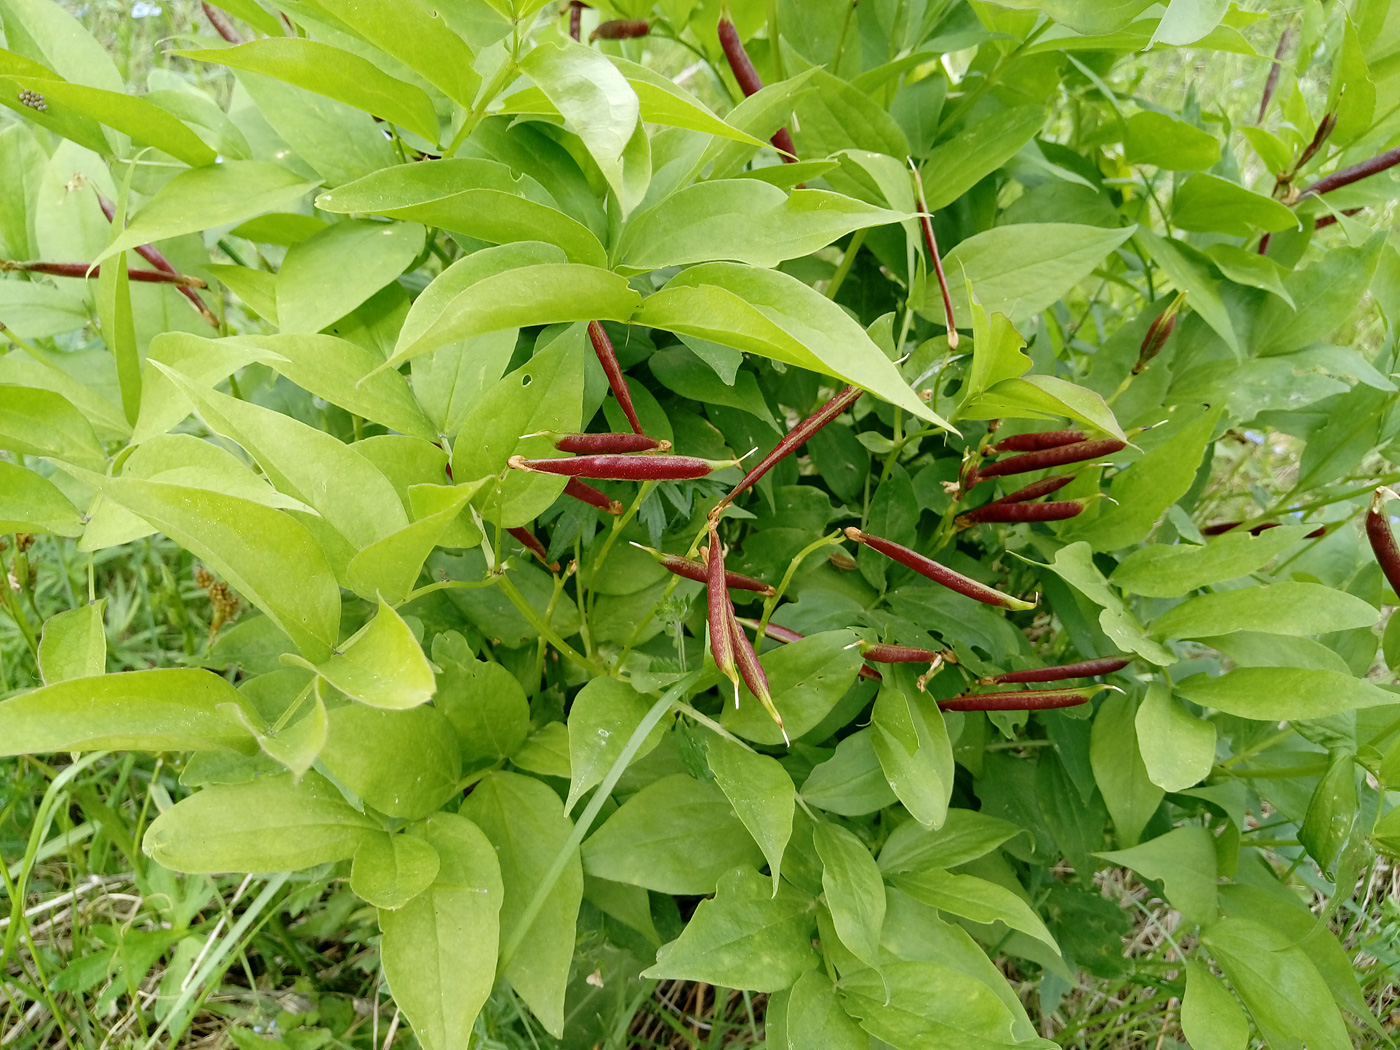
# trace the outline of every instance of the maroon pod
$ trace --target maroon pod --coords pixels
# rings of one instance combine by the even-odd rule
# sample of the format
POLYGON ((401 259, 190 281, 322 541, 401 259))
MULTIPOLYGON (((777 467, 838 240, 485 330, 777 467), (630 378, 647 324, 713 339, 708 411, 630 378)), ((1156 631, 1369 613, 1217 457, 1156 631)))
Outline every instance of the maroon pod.
POLYGON ((1105 686, 1086 686, 1059 690, 1031 690, 962 695, 938 702, 941 709, 951 711, 1004 711, 1043 710, 1074 706, 1088 702, 1097 691, 1105 686))
MULTIPOLYGON (((658 563, 674 574, 696 582, 708 582, 709 576, 708 565, 704 562, 679 555, 665 553, 637 543, 632 544, 652 555, 658 563)), ((724 572, 726 587, 754 592, 767 597, 775 595, 777 590, 771 585, 757 579, 726 569, 724 572)))
POLYGON ((724 556, 713 521, 709 528, 709 547, 707 555, 707 616, 712 654, 717 667, 733 684, 736 710, 739 702, 738 684, 739 680, 735 652, 735 636, 737 632, 732 603, 729 597, 725 577, 724 556))
POLYGON ((508 465, 515 469, 573 477, 607 480, 639 481, 656 480, 682 480, 706 477, 717 468, 733 465, 731 461, 712 461, 695 457, 662 455, 652 456, 637 456, 621 454, 605 454, 553 459, 528 459, 518 455, 510 457, 508 465))
POLYGON ((1085 503, 1077 501, 1026 502, 992 503, 957 517, 956 522, 961 528, 978 523, 1019 523, 1064 520, 1075 516, 1082 512, 1085 503))
POLYGON ((867 545, 895 561, 936 582, 970 598, 1009 610, 1026 610, 1034 607, 1035 603, 1022 600, 962 575, 904 546, 849 526, 845 531, 846 536, 853 541, 867 545))
POLYGON ((613 40, 639 38, 649 35, 651 26, 649 21, 645 19, 617 19, 600 23, 591 33, 589 39, 590 43, 597 39, 613 40))
POLYGON ((620 501, 611 499, 596 488, 576 478, 569 478, 563 493, 615 516, 621 515, 625 509, 620 501))
POLYGON ((523 527, 516 527, 505 530, 514 538, 530 551, 552 572, 558 572, 560 567, 558 562, 548 562, 546 549, 540 541, 527 529, 523 527))
POLYGON ((1012 475, 1080 462, 1115 453, 1126 447, 1126 442, 1111 437, 1077 442, 1025 453, 979 467, 978 477, 982 478, 1012 475))
POLYGON ((1366 530, 1369 542, 1386 579, 1393 590, 1400 594, 1400 550, 1384 510, 1385 502, 1396 495, 1392 490, 1383 487, 1376 489, 1366 518, 1366 530))
POLYGON ((737 665, 744 682, 752 694, 757 698, 778 727, 786 743, 790 743, 783 721, 773 702, 766 674, 754 648, 738 624, 731 603, 728 607, 728 618, 732 633, 737 665))
POLYGON ((1121 670, 1132 662, 1130 657, 1112 657, 1090 660, 1068 665, 1062 665, 1011 672, 980 678, 979 683, 986 685, 995 684, 1032 683, 1067 680, 1107 674, 1121 670))
MULTIPOLYGON (((761 89, 763 85, 732 21, 727 17, 722 16, 717 23, 717 34, 727 61, 744 96, 749 97, 761 89)), ((782 160, 788 163, 796 162, 795 147, 787 128, 783 127, 776 132, 770 141, 779 152, 782 160)))
POLYGON ((635 411, 626 380, 616 356, 615 349, 601 324, 595 320, 588 324, 588 333, 596 355, 606 374, 612 391, 635 433, 642 434, 642 428, 635 411))
POLYGON ((992 501, 988 505, 1002 505, 1029 501, 1054 493, 1074 480, 1074 475, 1055 475, 1038 481, 992 501))
POLYGON ((651 451, 668 452, 672 446, 670 441, 654 438, 638 432, 630 433, 585 433, 557 435, 553 445, 560 451, 584 454, 620 454, 651 451))
POLYGON ((1088 435, 1084 431, 1076 429, 1064 429, 1053 431, 1032 433, 1010 436, 990 446, 987 451, 990 455, 1013 451, 1018 452, 1034 451, 1077 443, 1086 440, 1088 435))

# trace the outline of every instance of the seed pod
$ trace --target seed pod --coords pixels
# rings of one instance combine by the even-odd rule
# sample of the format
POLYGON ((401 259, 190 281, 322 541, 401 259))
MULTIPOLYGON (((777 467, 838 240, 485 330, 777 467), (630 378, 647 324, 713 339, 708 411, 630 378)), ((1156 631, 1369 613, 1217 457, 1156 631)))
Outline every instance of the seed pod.
POLYGON ((651 26, 649 21, 645 19, 619 19, 606 21, 599 24, 590 34, 590 43, 597 39, 613 40, 638 38, 649 35, 651 26))
POLYGON ((569 7, 569 33, 571 38, 576 41, 581 41, 581 18, 583 9, 588 6, 580 0, 571 0, 569 7))
MULTIPOLYGON (((717 34, 727 61, 744 96, 749 97, 761 89, 763 84, 741 40, 734 24, 726 15, 722 15, 717 24, 717 34)), ((779 153, 783 162, 792 163, 796 161, 795 147, 787 129, 783 126, 770 140, 779 153)))
POLYGON ((1065 680, 1110 674, 1124 668, 1133 661, 1129 657, 1113 657, 1090 660, 1072 664, 1009 672, 979 679, 979 683, 985 685, 1019 683, 1033 683, 1065 680))
POLYGON ((591 454, 619 454, 652 451, 667 452, 672 447, 671 442, 661 439, 656 439, 641 433, 580 433, 558 435, 554 443, 555 448, 563 452, 591 454))
POLYGON ((1186 292, 1180 292, 1162 313, 1153 320, 1140 346, 1139 357, 1132 370, 1132 374, 1136 375, 1144 371, 1151 360, 1160 353, 1174 329, 1177 316, 1186 298, 1186 292))
MULTIPOLYGON (((785 644, 803 640, 805 636, 795 631, 769 622, 764 629, 765 636, 785 644)), ((859 676, 865 678, 878 681, 882 680, 881 674, 875 669, 867 665, 863 664, 859 671, 859 676)), ((736 622, 757 631, 759 627, 759 621, 751 618, 736 617, 736 622)))
POLYGON ((547 551, 541 542, 527 529, 523 527, 516 527, 505 530, 514 538, 530 551, 552 572, 558 572, 560 567, 558 562, 548 562, 547 557, 547 551))
POLYGON ((716 516, 739 495, 750 488, 780 461, 788 456, 824 427, 834 420, 860 397, 863 392, 861 388, 851 385, 842 389, 818 409, 791 429, 769 453, 763 457, 723 499, 711 514, 716 516))
POLYGON ((911 159, 909 165, 912 172, 916 190, 916 199, 925 245, 940 288, 945 312, 945 324, 949 351, 956 350, 959 340, 949 288, 934 232, 930 215, 927 209, 921 176, 917 167, 911 159))
MULTIPOLYGON (((0 272, 32 272, 53 276, 86 279, 100 277, 101 266, 78 262, 12 261, 0 260, 0 272)), ((163 271, 128 268, 128 279, 138 282, 168 284, 190 289, 208 287, 206 282, 201 279, 163 271)))
POLYGON ((736 710, 739 702, 739 679, 736 662, 734 614, 725 579, 724 556, 713 521, 709 528, 709 554, 707 570, 707 614, 712 654, 717 667, 733 684, 736 710))
POLYGON ((716 469, 734 465, 736 461, 713 461, 695 457, 662 455, 652 456, 610 455, 605 454, 553 459, 528 459, 518 455, 509 457, 508 465, 515 469, 559 475, 604 480, 644 481, 649 480, 682 480, 706 477, 716 469))
POLYGON ((904 546, 849 526, 845 531, 846 536, 853 541, 866 544, 889 558, 950 589, 981 602, 1010 610, 1026 610, 1034 607, 1035 603, 1022 600, 964 576, 904 546))
POLYGON ((593 321, 588 324, 588 333, 596 354, 605 372, 614 395, 635 433, 642 434, 642 428, 637 416, 626 380, 616 356, 615 349, 600 322, 593 321))
POLYGON ((594 487, 583 482, 576 478, 569 478, 563 493, 617 517, 623 513, 624 507, 620 501, 611 499, 594 487))
POLYGON ((1013 451, 1018 452, 1037 451, 1081 442, 1087 439, 1088 435, 1078 428, 1053 431, 1022 434, 1008 437, 991 446, 986 450, 988 454, 996 454, 1013 451))
MULTIPOLYGON (((135 251, 156 269, 173 275, 179 273, 163 254, 150 243, 136 246, 135 251)), ((218 327, 220 322, 195 291, 189 287, 179 286, 180 294, 189 300, 192 305, 211 326, 218 327)), ((115 218, 115 205, 99 192, 98 197, 99 205, 110 224, 115 218)), ((209 15, 210 5, 205 4, 206 13, 214 22, 214 15, 209 15)), ((215 10, 215 13, 222 17, 222 13, 215 10)))
POLYGON ((728 617, 733 635, 736 660, 740 674, 749 690, 760 702, 782 733, 785 744, 790 744, 783 721, 772 700, 769 684, 764 670, 754 648, 738 624, 731 604, 728 617))
POLYGON ((1400 550, 1384 510, 1385 502, 1396 495, 1392 490, 1381 486, 1375 491, 1366 519, 1366 530, 1369 542, 1386 579, 1393 590, 1400 594, 1400 550))
POLYGON ((1097 685, 1057 690, 1032 690, 960 695, 946 700, 939 701, 939 707, 946 711, 1004 711, 1043 710, 1075 706, 1088 702, 1094 694, 1106 686, 1097 685))
POLYGON ((224 13, 216 7, 204 0, 201 6, 206 17, 221 37, 231 44, 240 44, 244 42, 241 36, 224 13))
POLYGON ((991 503, 957 517, 956 524, 961 528, 978 523, 1016 523, 1064 520, 1078 515, 1084 508, 1083 501, 1070 501, 991 503))
POLYGON ((862 656, 866 659, 878 663, 917 663, 942 664, 945 658, 944 654, 938 651, 914 647, 883 643, 858 642, 862 656))
MULTIPOLYGON (((660 551, 634 542, 633 545, 651 554, 659 564, 674 574, 696 582, 707 582, 709 574, 708 566, 706 562, 660 551)), ((726 569, 725 574, 726 587, 754 592, 767 597, 775 595, 777 589, 763 581, 726 569)))
MULTIPOLYGON (((1240 521, 1232 521, 1206 526, 1200 530, 1203 536, 1214 536, 1228 533, 1244 523, 1240 521)), ((1248 530, 1252 536, 1257 536, 1267 530, 1279 527, 1280 523, 1265 523, 1253 527, 1248 530)), ((1319 538, 1326 535, 1328 527, 1324 525, 1306 534, 1303 538, 1308 539, 1319 538)))
POLYGON ((1326 113, 1320 122, 1312 140, 1300 156, 1293 168, 1294 172, 1302 169, 1319 151, 1334 129, 1337 121, 1337 112, 1333 110, 1326 113))
POLYGON ((1047 477, 990 502, 987 506, 1009 504, 1025 502, 1054 493, 1074 480, 1074 475, 1058 475, 1047 477))
POLYGON ((979 478, 1011 475, 1080 462, 1115 453, 1126 447, 1126 442, 1111 438, 1105 438, 1078 442, 1026 453, 983 466, 979 470, 979 478))

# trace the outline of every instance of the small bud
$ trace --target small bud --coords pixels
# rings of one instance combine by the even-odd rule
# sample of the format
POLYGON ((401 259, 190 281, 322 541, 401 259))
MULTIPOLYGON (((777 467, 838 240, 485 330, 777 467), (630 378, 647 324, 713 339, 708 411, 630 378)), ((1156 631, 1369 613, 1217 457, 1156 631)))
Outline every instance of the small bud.
POLYGON ((1177 315, 1186 298, 1185 291, 1179 293, 1173 301, 1152 323, 1140 346, 1139 357, 1132 370, 1133 374, 1140 374, 1152 359, 1160 353, 1174 329, 1177 315))

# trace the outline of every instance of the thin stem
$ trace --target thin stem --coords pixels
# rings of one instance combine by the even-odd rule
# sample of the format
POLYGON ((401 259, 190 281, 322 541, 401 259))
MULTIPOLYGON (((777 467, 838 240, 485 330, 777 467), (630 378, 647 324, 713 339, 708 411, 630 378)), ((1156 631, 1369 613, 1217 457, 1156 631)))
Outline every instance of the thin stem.
POLYGON ((832 534, 823 537, 807 546, 792 559, 774 594, 765 600, 763 613, 755 637, 760 640, 765 636, 768 622, 789 585, 797 569, 807 556, 823 547, 839 545, 843 536, 842 531, 838 530, 832 534))
POLYGON ((864 228, 856 231, 852 236, 837 269, 829 281, 824 294, 829 299, 834 300, 851 269, 854 262, 863 244, 868 231, 864 228))
POLYGON ((599 663, 581 654, 561 638, 558 634, 535 610, 506 575, 502 572, 498 578, 500 586, 510 601, 538 633, 561 653, 584 669, 595 675, 601 676, 607 674, 607 670, 599 663))

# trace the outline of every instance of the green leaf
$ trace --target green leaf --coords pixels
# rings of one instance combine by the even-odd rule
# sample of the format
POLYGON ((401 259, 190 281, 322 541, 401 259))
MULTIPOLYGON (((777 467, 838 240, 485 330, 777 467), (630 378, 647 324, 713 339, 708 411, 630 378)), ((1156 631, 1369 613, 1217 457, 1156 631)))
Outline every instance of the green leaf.
POLYGON ((1160 516, 1189 490, 1222 411, 1218 406, 1195 417, 1176 420, 1169 437, 1113 479, 1110 491, 1115 502, 1086 524, 1068 531, 1066 538, 1088 541, 1096 550, 1114 550, 1141 542, 1151 531, 1160 516))
MULTIPOLYGON (((780 713, 791 739, 796 740, 819 723, 853 684, 862 662, 857 649, 847 648, 855 639, 847 630, 818 633, 763 654, 760 659, 768 679, 774 704, 780 713)), ((763 745, 775 746, 783 740, 781 731, 746 687, 741 687, 739 709, 726 708, 721 720, 724 727, 739 736, 763 745)))
POLYGON ((366 220, 341 221, 289 247, 276 281, 278 327, 285 333, 316 333, 341 318, 400 275, 418 255, 424 243, 425 229, 417 223, 383 223, 366 220))
POLYGON ((45 684, 103 674, 105 670, 107 648, 103 620, 107 598, 54 615, 45 621, 38 651, 38 665, 45 684))
MULTIPOLYGON (((1253 333, 1254 351, 1258 356, 1280 355, 1328 338, 1353 313, 1376 275, 1385 243, 1384 231, 1378 231, 1362 245, 1331 250, 1306 266, 1299 267, 1285 279, 1284 284, 1292 298, 1294 306, 1272 299, 1264 304, 1255 320, 1253 333)), ((1193 308, 1200 308, 1193 300, 1193 308)))
POLYGON ((624 215, 639 203, 646 187, 629 169, 628 146, 639 126, 640 106, 636 92, 616 67, 600 52, 573 41, 564 44, 546 43, 539 45, 520 62, 520 69, 534 81, 576 132, 619 201, 624 215))
POLYGON ((120 93, 124 87, 122 76, 104 47, 88 33, 74 15, 60 6, 37 0, 4 0, 0 5, 8 47, 56 71, 63 79, 120 93))
POLYGON ((1150 638, 1120 597, 1114 593, 1093 560, 1091 549, 1087 543, 1078 542, 1059 549, 1049 568, 1101 609, 1098 619, 1099 626, 1123 650, 1130 650, 1159 665, 1166 666, 1178 661, 1171 649, 1150 638))
POLYGON ((1371 626, 1379 619, 1379 611, 1369 603, 1348 593, 1321 584, 1290 581, 1216 592, 1191 598, 1157 617, 1149 626, 1156 637, 1199 638, 1245 630, 1304 636, 1371 626))
MULTIPOLYGON (((329 721, 322 693, 321 680, 314 680, 311 710, 288 725, 264 729, 261 720, 244 715, 241 720, 257 740, 262 751, 281 764, 299 780, 319 757, 329 735, 329 721)), ((279 649, 287 643, 284 636, 280 644, 273 647, 279 649)), ((267 617, 259 617, 257 622, 267 623, 267 617)), ((231 632, 227 632, 221 640, 227 640, 231 632)))
POLYGON ((567 780, 571 779, 570 757, 568 751, 568 733, 566 724, 561 721, 552 721, 530 734, 523 745, 516 749, 511 756, 513 765, 530 772, 567 780))
POLYGON ((502 665, 474 659, 460 634, 438 635, 433 644, 433 661, 440 666, 434 703, 446 716, 456 731, 461 748, 464 766, 470 768, 510 756, 523 744, 529 732, 529 705, 519 681, 502 665))
POLYGON ((1172 202, 1172 221, 1182 229, 1199 232, 1222 233, 1233 236, 1249 237, 1258 229, 1273 232, 1297 228, 1298 220, 1291 210, 1281 202, 1214 175, 1199 173, 1190 177, 1177 189, 1172 202))
POLYGON ((1336 1004, 1328 988, 1304 951, 1285 933, 1253 921, 1230 918, 1207 927, 1201 934, 1202 943, 1219 965, 1248 1008, 1267 1044, 1284 1045, 1301 1040, 1310 1050, 1347 1050, 1352 1045, 1336 1004))
POLYGON ((441 863, 438 854, 426 840, 409 835, 381 833, 364 837, 354 855, 350 879, 351 890, 362 899, 378 908, 392 910, 402 907, 428 888, 437 875, 441 863))
POLYGON ((1055 418, 1063 416, 1086 423, 1095 428, 1122 440, 1126 439, 1111 410, 1098 393, 1054 376, 1032 375, 1021 378, 1005 379, 959 410, 959 418, 981 419, 1005 417, 1020 418, 1055 418))
POLYGON ((1058 954, 1059 948, 1039 917, 1021 897, 1001 885, 970 875, 954 874, 939 868, 930 868, 915 872, 896 873, 890 876, 892 884, 915 899, 953 915, 957 915, 982 924, 1001 922, 1042 942, 1058 954))
POLYGON ((1033 362, 1022 352, 1025 342, 1005 314, 995 313, 990 316, 980 304, 973 302, 970 308, 973 333, 972 361, 966 384, 966 391, 960 411, 990 388, 1004 381, 1016 380, 1033 367, 1033 362))
MULTIPOLYGON (((571 782, 565 804, 566 813, 570 812, 585 793, 599 784, 621 754, 625 744, 647 713, 651 704, 626 681, 603 677, 591 679, 574 697, 568 714, 568 739, 571 782)), ((665 727, 659 722, 639 747, 634 759, 639 759, 651 751, 664 736, 665 727)))
POLYGON ((33 471, 12 463, 0 461, 0 532, 11 533, 17 532, 48 533, 70 537, 80 536, 85 528, 77 510, 64 494, 50 481, 33 471))
POLYGON ((560 247, 571 262, 601 267, 606 265, 606 253, 595 235, 584 224, 565 214, 547 190, 528 174, 515 174, 507 165, 483 158, 451 158, 439 161, 386 167, 317 197, 316 204, 320 210, 337 213, 370 213, 415 221, 497 244, 527 241, 545 242, 560 247))
POLYGON ((325 660, 313 665, 306 661, 297 661, 352 698, 372 707, 401 711, 427 703, 436 689, 433 672, 410 628, 396 611, 380 597, 377 615, 325 660))
POLYGON ((880 937, 885 915, 885 891, 880 871, 864 843, 850 831, 838 825, 822 822, 814 830, 814 844, 822 863, 822 882, 824 895, 838 938, 854 955, 869 966, 878 966, 880 937))
POLYGON ((209 786, 182 800, 155 818, 141 842, 144 852, 166 868, 191 873, 291 871, 350 858, 364 839, 379 830, 377 821, 353 809, 329 781, 312 771, 296 782, 290 774, 260 777, 246 783, 209 786))
POLYGON ((1111 694, 1105 698, 1094 717, 1089 754, 1094 776, 1115 826, 1118 842, 1125 847, 1134 846, 1162 800, 1163 790, 1152 781, 1141 753, 1135 722, 1134 704, 1124 695, 1111 694))
POLYGON ((1163 43, 1172 46, 1183 46, 1190 45, 1208 34, 1218 26, 1229 8, 1229 0, 1171 0, 1149 44, 1163 43))
POLYGON ((809 970, 801 975, 792 987, 786 1011, 788 1046, 805 1050, 867 1050, 870 1044, 869 1038, 842 1007, 830 979, 818 970, 809 970))
POLYGON ((452 539, 451 530, 458 530, 455 539, 474 544, 480 542, 480 533, 473 525, 463 538, 461 516, 467 502, 480 487, 481 481, 456 486, 416 485, 410 486, 409 495, 417 520, 374 542, 352 557, 346 567, 346 582, 357 593, 367 598, 375 594, 395 602, 404 601, 419 580, 424 563, 437 545, 452 539))
POLYGON ((456 793, 461 765, 456 739, 443 715, 430 705, 404 710, 383 710, 352 703, 329 710, 329 733, 320 757, 326 769, 368 805, 389 816, 411 820, 423 818, 439 808, 456 793))
MULTIPOLYGON (((83 327, 88 321, 88 309, 84 297, 71 291, 30 282, 6 281, 0 283, 0 307, 4 312, 7 327, 23 338, 33 340, 72 331, 83 327)), ((22 242, 12 254, 28 254, 28 242, 22 242)), ((10 130, 19 130, 15 125, 10 130)))
POLYGON ((141 400, 141 368, 135 333, 126 254, 122 253, 102 268, 98 279, 97 300, 99 323, 104 341, 115 360, 124 415, 128 423, 134 425, 137 419, 141 400))
POLYGON ((1337 671, 1293 668, 1252 667, 1236 669, 1218 677, 1194 675, 1179 684, 1176 691, 1192 703, 1241 717, 1269 721, 1316 719, 1356 709, 1396 703, 1396 694, 1371 683, 1337 671))
POLYGON ((689 268, 671 279, 664 289, 649 296, 631 322, 709 340, 852 382, 936 425, 947 426, 910 389, 891 362, 854 319, 834 303, 789 274, 730 263, 709 263, 689 268))
POLYGON ((288 514, 242 498, 202 489, 121 478, 100 478, 84 478, 107 497, 129 509, 206 562, 240 594, 262 610, 296 644, 306 658, 315 661, 328 656, 337 639, 341 606, 339 589, 321 548, 309 532, 288 514))
POLYGON ((299 175, 280 165, 261 161, 226 161, 180 173, 162 186, 156 194, 134 213, 125 231, 118 233, 94 261, 99 262, 137 246, 219 226, 236 224, 266 212, 284 210, 298 201, 318 183, 303 180, 299 175))
POLYGON ((708 763, 717 783, 767 859, 772 879, 774 896, 778 895, 781 860, 791 835, 795 805, 795 791, 790 775, 775 758, 757 753, 717 734, 707 740, 708 763))
POLYGON ((1146 164, 1174 171, 1199 171, 1212 167, 1220 158, 1220 145, 1214 136, 1182 120, 1153 110, 1145 110, 1135 114, 1126 121, 1125 160, 1130 164, 1146 164))
POLYGON ((1099 0, 1095 2, 1080 0, 995 0, 998 7, 1042 12, 1048 17, 1080 34, 1091 35, 1115 33, 1128 27, 1147 8, 1152 6, 1150 0, 1099 0))
POLYGON ((180 50, 173 53, 198 61, 204 61, 273 77, 312 93, 322 95, 408 129, 434 145, 438 139, 438 120, 431 100, 422 89, 384 73, 367 59, 324 43, 299 37, 268 37, 225 48, 206 50, 180 50))
POLYGON ((1008 821, 973 810, 955 808, 949 810, 944 824, 936 830, 923 827, 916 822, 907 822, 896 827, 884 844, 878 858, 879 867, 887 874, 904 872, 927 868, 955 868, 984 856, 1021 832, 1020 828, 1008 821))
POLYGON ((1358 817, 1358 794, 1356 780, 1355 756, 1347 748, 1335 748, 1331 755, 1327 771, 1319 781, 1309 802, 1306 814, 1299 832, 1299 840, 1325 874, 1332 873, 1350 839, 1358 817))
MULTIPOLYGON (((970 282, 973 294, 989 314, 1002 313, 1018 324, 1056 302, 1104 263, 1104 258, 1134 234, 1135 226, 1116 229, 1061 223, 1022 223, 989 229, 963 240, 944 256, 956 317, 967 318, 970 308, 964 282, 970 282)), ((919 312, 932 320, 943 319, 942 299, 936 282, 928 282, 919 312)))
POLYGON ((626 225, 617 253, 620 263, 634 272, 709 261, 734 260, 758 267, 774 267, 785 260, 807 255, 858 229, 900 222, 909 216, 828 191, 801 189, 788 193, 755 179, 728 179, 696 183, 667 196, 655 205, 633 216, 626 225))
POLYGON ((933 698, 922 691, 911 693, 887 679, 882 685, 872 712, 873 746, 891 788, 917 822, 930 829, 940 828, 947 816, 954 775, 953 751, 943 715, 933 698))
POLYGON ((775 895, 769 893, 768 881, 751 869, 739 867, 721 876, 713 899, 702 901, 678 938, 658 950, 656 963, 642 974, 643 978, 691 980, 764 992, 776 992, 788 987, 803 973, 819 965, 811 943, 816 902, 784 881, 775 895))
POLYGON ((504 898, 502 871, 490 839, 471 821, 455 814, 437 813, 427 820, 419 832, 439 859, 436 876, 429 887, 398 910, 380 912, 382 966, 393 997, 408 1018, 425 1050, 456 1050, 469 1044, 477 1016, 495 984, 500 921, 504 898))
POLYGON ((0 755, 88 750, 206 751, 230 750, 249 753, 252 739, 232 711, 245 706, 241 694, 220 677, 205 670, 177 668, 135 671, 64 680, 0 701, 0 755))
POLYGON ((56 393, 26 386, 3 384, 0 388, 0 448, 21 454, 44 456, 94 470, 104 469, 107 456, 88 419, 64 397, 56 393))
POLYGON ((1186 990, 1181 1006, 1181 1028, 1195 1050, 1246 1050, 1249 1044, 1249 1023, 1243 1009, 1222 981, 1213 974, 1205 963, 1190 958, 1186 962, 1186 990))
POLYGON ((685 774, 673 774, 652 782, 632 796, 583 843, 582 856, 588 874, 671 894, 712 894, 721 875, 738 866, 758 866, 764 857, 718 785, 696 780, 685 774))
POLYGON ((831 757, 815 766, 802 785, 802 797, 810 805, 845 816, 859 816, 879 811, 896 802, 898 798, 890 788, 873 744, 873 729, 864 728, 841 739, 831 757))
POLYGON ((1166 898, 1187 923, 1198 924, 1212 922, 1218 915, 1216 884, 1216 850, 1214 837, 1206 827, 1183 826, 1129 849, 1094 854, 1115 864, 1128 867, 1146 878, 1160 881, 1164 884, 1166 898))
POLYGON ((696 131, 742 142, 757 148, 763 148, 767 143, 733 126, 717 116, 696 97, 679 86, 672 80, 644 66, 611 54, 608 58, 624 76, 638 97, 641 122, 696 131))
POLYGON ((1199 783, 1209 775, 1214 763, 1216 743, 1215 724, 1196 717, 1178 700, 1173 697, 1166 683, 1156 682, 1149 685, 1146 695, 1135 716, 1135 726, 1139 749, 1150 780, 1166 792, 1178 792, 1199 783))
POLYGON ((930 152, 920 171, 926 190, 926 206, 931 212, 947 207, 988 175, 1005 165, 1031 141, 1046 121, 1045 111, 1040 105, 1014 107, 991 112, 948 141, 941 143, 930 152))
POLYGON ((1268 291, 1278 296, 1291 307, 1295 304, 1284 282, 1285 270, 1271 258, 1228 243, 1218 243, 1206 247, 1204 253, 1225 277, 1236 283, 1268 291))
POLYGON ((1133 550, 1122 559, 1109 577, 1110 582, 1127 592, 1157 598, 1173 598, 1205 586, 1239 578, 1259 570, 1281 552, 1294 544, 1309 530, 1309 526, 1284 526, 1254 535, 1243 529, 1210 540, 1207 544, 1150 545, 1133 550))
MULTIPOLYGON (((478 825, 496 849, 506 894, 501 910, 501 931, 513 931, 545 876, 573 830, 556 793, 538 780, 508 772, 494 772, 482 780, 467 798, 459 811, 478 825)), ((503 974, 547 1030, 557 1037, 563 1033, 565 990, 574 953, 577 919, 582 893, 582 870, 576 857, 570 858, 503 974)))
POLYGON ((1222 338, 1238 359, 1244 356, 1238 333, 1221 297, 1219 286, 1204 256, 1181 240, 1161 237, 1144 227, 1139 227, 1135 236, 1146 252, 1176 288, 1187 293, 1191 309, 1222 338))

